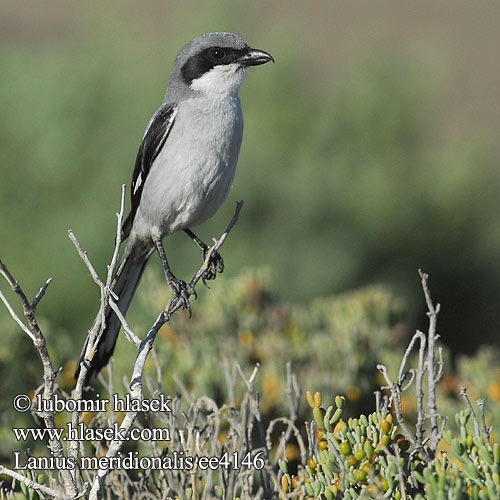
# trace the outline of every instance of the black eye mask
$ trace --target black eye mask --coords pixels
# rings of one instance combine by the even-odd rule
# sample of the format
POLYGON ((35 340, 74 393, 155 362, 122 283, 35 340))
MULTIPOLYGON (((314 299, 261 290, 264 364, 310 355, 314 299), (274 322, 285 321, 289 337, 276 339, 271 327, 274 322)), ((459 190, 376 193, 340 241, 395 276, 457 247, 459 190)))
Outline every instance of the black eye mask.
POLYGON ((231 64, 235 62, 243 56, 249 53, 249 47, 238 49, 223 47, 209 47, 190 57, 184 64, 181 69, 181 73, 183 80, 186 84, 191 85, 192 81, 202 76, 216 66, 231 64))

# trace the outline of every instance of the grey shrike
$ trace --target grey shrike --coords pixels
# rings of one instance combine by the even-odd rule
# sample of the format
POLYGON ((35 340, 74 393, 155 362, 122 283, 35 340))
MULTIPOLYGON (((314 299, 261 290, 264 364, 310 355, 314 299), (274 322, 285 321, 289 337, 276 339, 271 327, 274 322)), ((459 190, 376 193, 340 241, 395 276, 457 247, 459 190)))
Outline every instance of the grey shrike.
MULTIPOLYGON (((176 57, 164 100, 148 124, 137 155, 131 186, 131 210, 122 227, 122 237, 128 239, 121 262, 113 283, 113 292, 119 297, 118 306, 122 314, 126 313, 148 260, 156 248, 163 265, 166 279, 174 295, 182 301, 185 308, 189 309, 189 291, 185 282, 175 277, 170 269, 162 243, 164 237, 176 231, 185 231, 200 248, 204 258, 208 248, 190 229, 213 216, 226 198, 233 181, 242 139, 243 117, 238 92, 249 67, 275 61, 269 53, 251 47, 237 34, 219 32, 202 35, 187 43, 176 57)), ((104 330, 90 360, 85 358, 86 344, 83 349, 75 376, 79 374, 81 362, 89 365, 87 380, 105 366, 113 352, 121 324, 118 316, 107 306, 104 325, 99 324, 98 330, 104 330)), ((205 279, 214 279, 218 267, 222 272, 223 262, 219 254, 215 254, 205 279)), ((94 324, 101 323, 101 318, 97 317, 94 324)))

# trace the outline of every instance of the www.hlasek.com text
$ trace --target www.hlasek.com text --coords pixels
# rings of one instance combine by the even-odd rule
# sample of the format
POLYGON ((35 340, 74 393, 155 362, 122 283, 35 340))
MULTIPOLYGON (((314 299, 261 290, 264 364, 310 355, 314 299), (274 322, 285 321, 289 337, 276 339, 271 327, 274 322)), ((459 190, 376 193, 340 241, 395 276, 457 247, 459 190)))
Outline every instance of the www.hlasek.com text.
POLYGON ((26 441, 32 439, 36 441, 41 441, 47 438, 49 441, 53 440, 74 441, 99 441, 103 440, 110 441, 118 440, 123 441, 170 441, 170 430, 167 428, 133 428, 128 432, 116 422, 112 426, 105 428, 96 428, 88 427, 81 423, 74 427, 70 421, 64 428, 14 428, 12 429, 17 441, 26 441))

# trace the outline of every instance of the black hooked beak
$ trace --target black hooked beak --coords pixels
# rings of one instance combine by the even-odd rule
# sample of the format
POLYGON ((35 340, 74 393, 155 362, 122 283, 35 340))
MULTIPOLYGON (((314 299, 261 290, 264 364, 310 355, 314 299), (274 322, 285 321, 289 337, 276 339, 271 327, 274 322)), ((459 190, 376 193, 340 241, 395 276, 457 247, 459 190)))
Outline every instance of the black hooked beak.
POLYGON ((248 52, 244 55, 239 58, 239 62, 244 66, 255 66, 259 65, 264 64, 270 61, 275 62, 273 57, 269 53, 259 49, 250 48, 248 52))

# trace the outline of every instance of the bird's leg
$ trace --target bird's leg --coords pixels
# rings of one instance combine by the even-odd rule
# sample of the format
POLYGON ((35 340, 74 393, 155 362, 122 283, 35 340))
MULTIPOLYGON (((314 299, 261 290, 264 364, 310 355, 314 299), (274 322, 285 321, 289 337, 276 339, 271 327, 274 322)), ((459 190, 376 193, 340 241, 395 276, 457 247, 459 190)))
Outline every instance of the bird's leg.
POLYGON ((191 316, 191 307, 189 301, 190 294, 196 295, 195 291, 191 289, 186 282, 175 277, 171 270, 167 260, 161 238, 157 235, 153 235, 152 240, 161 260, 167 282, 172 291, 174 297, 180 300, 183 304, 184 308, 188 310, 191 316))
MULTIPOLYGON (((221 274, 224 269, 224 263, 222 258, 220 254, 215 250, 211 255, 208 263, 208 267, 203 276, 203 280, 206 285, 205 280, 211 280, 215 279, 217 273, 217 269, 221 274)), ((203 261, 205 261, 209 248, 204 242, 189 229, 184 229, 185 233, 194 241, 201 250, 202 256, 203 261)))

